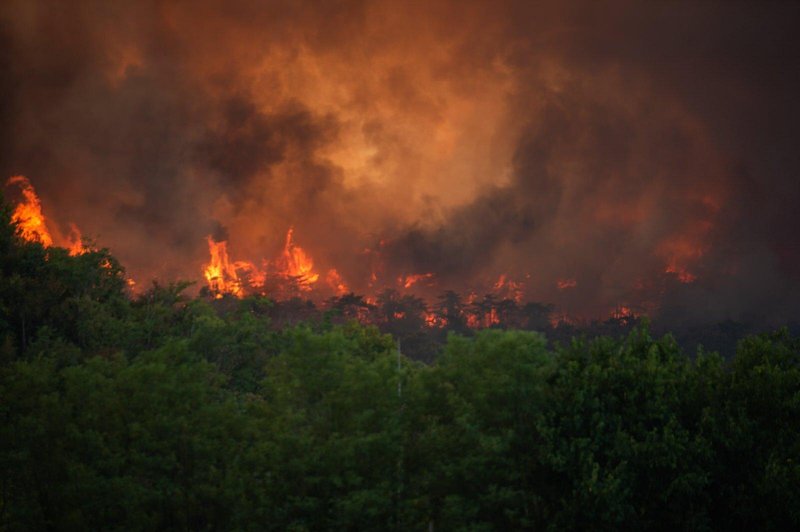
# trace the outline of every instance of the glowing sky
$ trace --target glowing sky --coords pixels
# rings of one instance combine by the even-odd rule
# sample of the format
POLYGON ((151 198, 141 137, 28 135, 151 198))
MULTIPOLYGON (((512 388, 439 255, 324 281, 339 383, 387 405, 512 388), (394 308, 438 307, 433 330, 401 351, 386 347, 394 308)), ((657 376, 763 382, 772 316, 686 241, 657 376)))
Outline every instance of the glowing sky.
POLYGON ((722 2, 407 2, 199 1, 141 2, 7 0, 0 7, 0 114, 0 169, 5 176, 25 174, 38 190, 46 214, 65 231, 71 221, 115 253, 136 279, 200 279, 208 253, 207 235, 226 240, 232 257, 257 262, 280 254, 288 227, 322 271, 335 267, 353 289, 366 291, 374 261, 363 250, 380 251, 385 278, 432 272, 437 282, 431 291, 485 289, 502 274, 525 285, 525 299, 553 302, 570 312, 596 316, 624 303, 680 320, 754 317, 776 321, 798 316, 800 197, 797 4, 722 2))

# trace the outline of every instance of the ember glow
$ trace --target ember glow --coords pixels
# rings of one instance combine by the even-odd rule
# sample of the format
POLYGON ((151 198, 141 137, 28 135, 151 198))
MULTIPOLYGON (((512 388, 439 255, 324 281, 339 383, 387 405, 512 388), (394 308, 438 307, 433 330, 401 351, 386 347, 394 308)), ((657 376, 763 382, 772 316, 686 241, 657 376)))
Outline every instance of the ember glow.
POLYGON ((577 281, 572 278, 564 278, 562 279, 558 279, 556 283, 559 290, 564 290, 577 287, 577 281))
POLYGON ((622 320, 631 319, 637 317, 637 315, 630 307, 623 305, 618 305, 615 309, 611 316, 613 319, 622 320))
MULTIPOLYGON (((253 294, 320 301, 354 292, 373 302, 387 288, 434 303, 446 290, 513 301, 550 303, 569 320, 609 317, 620 304, 677 322, 733 320, 756 316, 765 323, 782 323, 800 315, 800 201, 798 145, 800 141, 800 76, 784 62, 800 49, 795 25, 800 7, 792 3, 673 2, 669 4, 612 2, 602 9, 592 2, 442 1, 401 5, 394 0, 294 3, 230 1, 224 17, 213 2, 80 3, 62 9, 49 0, 8 0, 0 5, 0 58, 8 74, 0 80, 4 121, 0 125, 0 173, 28 175, 45 203, 24 199, 26 234, 46 245, 61 244, 77 253, 80 238, 68 228, 71 222, 113 252, 143 286, 149 281, 195 280, 214 297, 253 294)), ((476 321, 492 324, 491 312, 476 321)), ((22 180, 13 184, 26 197, 22 180)))

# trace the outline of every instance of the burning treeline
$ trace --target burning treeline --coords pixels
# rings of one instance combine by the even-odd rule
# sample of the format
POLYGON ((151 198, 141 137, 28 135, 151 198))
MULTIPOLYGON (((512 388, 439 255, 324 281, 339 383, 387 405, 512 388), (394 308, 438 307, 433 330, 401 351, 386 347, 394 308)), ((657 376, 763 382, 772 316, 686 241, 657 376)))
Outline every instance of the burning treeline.
MULTIPOLYGON (((210 263, 204 267, 204 274, 210 293, 219 298, 228 293, 239 298, 245 295, 259 293, 267 296, 270 287, 280 290, 277 294, 296 292, 301 293, 310 292, 321 276, 314 271, 314 263, 303 249, 293 242, 293 229, 289 228, 286 235, 286 241, 281 256, 273 262, 264 261, 262 266, 258 266, 252 262, 239 260, 231 261, 228 256, 227 241, 215 241, 211 236, 207 238, 210 256, 210 263)), ((342 294, 348 291, 337 272, 331 268, 325 279, 336 293, 342 294)))
MULTIPOLYGON (((523 301, 527 297, 525 282, 513 280, 503 272, 494 280, 469 290, 462 296, 458 292, 441 287, 434 273, 407 273, 390 277, 381 250, 389 245, 383 239, 374 250, 366 248, 361 253, 370 266, 369 279, 358 284, 371 290, 366 295, 356 295, 336 268, 330 268, 322 273, 316 269, 312 256, 296 242, 293 227, 288 227, 283 247, 277 258, 256 261, 231 259, 227 241, 207 236, 209 260, 201 269, 207 285, 201 292, 215 299, 261 295, 279 301, 303 299, 321 304, 323 308, 336 308, 346 316, 364 321, 398 321, 419 319, 421 324, 429 327, 480 328, 498 325, 531 327, 533 323, 555 325, 562 322, 574 322, 585 318, 554 311, 553 306, 523 301)), ((42 209, 41 202, 29 180, 23 176, 15 176, 6 181, 7 188, 18 191, 19 199, 13 211, 12 219, 24 239, 50 247, 56 242, 69 250, 69 255, 79 255, 89 250, 75 224, 69 223, 70 230, 66 237, 53 238, 42 209)), ((677 267, 679 257, 671 255, 664 271, 682 283, 690 283, 696 278, 682 267, 677 267)), ((624 320, 637 316, 629 305, 616 305, 608 314, 614 319, 624 320)), ((576 290, 579 284, 572 278, 559 278, 556 283, 558 290, 576 290)), ((639 306, 644 311, 653 307, 639 306)))
MULTIPOLYGON (((479 298, 473 291, 464 298, 452 291, 445 292, 436 303, 431 304, 407 292, 415 286, 431 288, 436 284, 433 274, 411 274, 398 277, 392 289, 386 286, 378 293, 365 297, 350 293, 347 285, 335 269, 329 269, 323 278, 315 271, 312 257, 293 240, 293 227, 286 232, 285 244, 279 257, 271 261, 264 260, 261 265, 229 258, 226 241, 215 241, 210 235, 207 239, 211 261, 202 269, 207 283, 206 293, 214 299, 222 299, 226 296, 240 298, 250 295, 267 295, 284 301, 300 297, 315 298, 333 294, 322 304, 322 308, 335 309, 346 319, 355 319, 369 323, 393 323, 408 327, 449 327, 454 329, 491 327, 501 323, 505 326, 544 326, 553 308, 536 304, 521 305, 522 284, 511 281, 502 274, 492 286, 492 293, 479 298)), ((92 250, 83 240, 77 227, 72 223, 67 237, 53 238, 39 198, 29 180, 23 176, 14 176, 7 181, 6 186, 20 195, 11 215, 21 238, 48 248, 58 244, 74 257, 92 250)), ((378 285, 378 274, 372 271, 370 285, 378 285)), ((292 318, 302 317, 302 313, 294 312, 292 318)), ((135 284, 129 279, 128 284, 133 289, 135 284)), ((553 318, 555 323, 566 316, 553 318)))
POLYGON ((662 314, 674 323, 758 318, 776 325, 800 314, 799 187, 797 75, 779 60, 795 49, 798 5, 715 2, 596 6, 596 2, 442 1, 226 2, 225 17, 214 2, 83 2, 67 7, 48 0, 10 0, 0 3, 0 60, 10 74, 0 79, 0 173, 28 175, 43 198, 54 244, 68 245, 68 221, 107 245, 137 280, 203 279, 210 295, 236 297, 258 292, 276 300, 297 296, 318 301, 352 292, 374 300, 386 287, 433 302, 446 291, 512 300, 552 302, 567 317, 604 318, 623 308, 662 314))
MULTIPOLYGON (((441 290, 433 273, 401 275, 392 280, 383 279, 377 272, 386 270, 380 263, 379 251, 364 250, 377 265, 370 274, 369 285, 374 290, 366 295, 358 295, 351 291, 336 269, 329 269, 324 276, 316 271, 312 257, 294 241, 294 229, 289 227, 282 253, 273 260, 263 260, 259 265, 247 260, 232 260, 228 254, 227 241, 217 241, 208 236, 210 261, 202 268, 207 285, 203 292, 215 299, 230 297, 241 298, 254 295, 267 296, 280 302, 289 300, 315 302, 323 309, 335 309, 344 317, 368 323, 404 322, 433 328, 470 329, 486 328, 501 325, 505 327, 536 328, 583 321, 584 317, 578 317, 555 311, 554 306, 525 300, 525 284, 510 279, 503 273, 479 295, 474 289, 462 295, 452 290, 441 290)), ((625 305, 617 305, 607 316, 614 320, 624 321, 636 318, 638 313, 625 305)), ((558 280, 558 288, 562 290, 577 288, 575 279, 558 280)), ((692 282, 681 278, 679 282, 692 282)))
MULTIPOLYGON (((10 177, 6 183, 7 187, 17 188, 21 196, 12 213, 12 222, 17 224, 20 235, 26 240, 40 243, 45 247, 54 246, 54 239, 48 227, 46 218, 42 211, 41 202, 29 180, 22 175, 10 177)), ((71 256, 80 255, 89 249, 83 241, 80 231, 75 224, 69 223, 70 228, 66 237, 60 237, 56 240, 59 246, 67 248, 71 256)))

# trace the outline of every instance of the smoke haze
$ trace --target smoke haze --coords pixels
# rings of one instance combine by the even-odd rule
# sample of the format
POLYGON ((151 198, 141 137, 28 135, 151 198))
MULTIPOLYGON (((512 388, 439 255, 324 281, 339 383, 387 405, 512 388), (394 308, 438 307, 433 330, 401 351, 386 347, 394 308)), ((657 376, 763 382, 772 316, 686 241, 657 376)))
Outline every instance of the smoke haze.
POLYGON ((71 221, 121 259, 136 280, 200 279, 208 254, 207 236, 228 241, 231 256, 256 262, 279 255, 288 227, 322 272, 334 267, 356 292, 368 290, 377 263, 383 280, 431 272, 427 290, 488 290, 501 274, 523 285, 525 299, 552 302, 576 316, 602 316, 622 304, 676 323, 742 318, 769 324, 798 318, 800 307, 800 140, 799 5, 791 3, 684 2, 486 2, 230 1, 76 2, 9 0, 0 7, 0 172, 7 177, 24 173, 36 187, 45 211, 63 233, 71 221))

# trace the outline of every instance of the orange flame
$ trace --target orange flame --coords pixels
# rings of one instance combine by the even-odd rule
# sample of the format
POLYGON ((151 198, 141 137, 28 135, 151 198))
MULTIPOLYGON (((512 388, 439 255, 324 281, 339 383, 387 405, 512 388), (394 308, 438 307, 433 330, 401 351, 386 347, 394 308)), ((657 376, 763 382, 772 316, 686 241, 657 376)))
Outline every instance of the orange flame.
POLYGON ((665 273, 675 274, 680 282, 685 284, 694 282, 697 277, 693 274, 689 272, 686 268, 678 266, 674 260, 669 263, 665 269, 665 273))
POLYGON ((70 231, 67 240, 68 242, 66 247, 68 250, 70 256, 76 256, 87 252, 90 250, 83 244, 82 236, 76 225, 71 223, 70 226, 70 231))
MULTIPOLYGON (((267 270, 258 268, 250 261, 232 261, 228 256, 227 241, 215 241, 210 235, 207 239, 209 247, 210 262, 204 266, 204 273, 209 289, 217 299, 227 293, 242 298, 249 288, 256 288, 263 293, 267 282, 268 274, 267 270)), ((274 268, 269 274, 270 278, 292 280, 301 291, 311 291, 311 285, 319 279, 319 274, 313 271, 313 262, 306 252, 292 241, 293 229, 287 231, 286 243, 281 256, 272 263, 274 268)), ((346 293, 349 289, 335 269, 328 272, 327 281, 341 294, 346 293)))
POLYGON ((204 273, 209 289, 214 293, 216 298, 220 298, 225 294, 231 294, 241 298, 242 292, 242 285, 237 272, 235 264, 230 262, 227 250, 227 241, 216 242, 209 236, 207 239, 209 247, 210 257, 210 263, 205 266, 204 273))
POLYGON ((486 315, 485 319, 487 328, 492 326, 499 324, 500 320, 498 314, 497 309, 493 307, 490 310, 489 314, 486 315))
POLYGON ((622 320, 627 319, 636 318, 637 316, 635 312, 629 307, 624 305, 618 305, 612 313, 611 316, 614 319, 622 320))
POLYGON ((282 259, 283 265, 283 276, 295 279, 299 288, 304 291, 311 291, 311 285, 319 280, 319 274, 313 271, 313 261, 302 248, 293 243, 292 239, 293 235, 293 229, 291 226, 287 233, 282 259))
POLYGON ((423 274, 413 274, 398 278, 398 284, 402 285, 406 289, 422 281, 426 281, 430 280, 434 277, 434 273, 425 273, 423 274))
POLYGON ((523 297, 523 293, 524 283, 514 281, 508 278, 506 274, 501 274, 493 286, 494 291, 506 298, 513 299, 515 302, 520 303, 523 297))
POLYGON ((496 308, 491 308, 488 312, 482 315, 479 315, 475 313, 470 313, 466 315, 466 321, 467 327, 474 329, 489 328, 500 323, 500 318, 496 308))
POLYGON ((499 290, 505 285, 506 281, 506 276, 505 274, 501 274, 498 278, 497 282, 495 283, 493 287, 495 290, 499 290))
POLYGON ((563 290, 577 287, 577 281, 573 278, 563 278, 557 280, 557 286, 559 290, 563 290))
POLYGON ((337 295, 342 295, 346 294, 350 291, 347 285, 342 278, 336 269, 330 269, 327 274, 326 279, 327 284, 335 291, 337 295))
POLYGON ((23 195, 23 201, 18 204, 12 215, 12 221, 18 224, 20 235, 26 240, 33 242, 40 242, 43 246, 48 247, 53 245, 53 240, 47 228, 45 218, 42 212, 40 200, 36 194, 34 189, 30 182, 26 177, 20 175, 12 177, 8 180, 7 185, 18 185, 23 195))
POLYGON ((427 326, 433 328, 442 326, 446 324, 446 320, 445 320, 440 316, 433 312, 429 311, 425 311, 423 314, 424 319, 427 326))
POLYGON ((681 283, 690 283, 696 281, 696 276, 689 271, 689 267, 705 254, 706 249, 702 237, 710 226, 701 224, 695 230, 695 234, 691 234, 679 235, 666 240, 659 245, 657 253, 666 260, 665 273, 674 274, 681 283))

